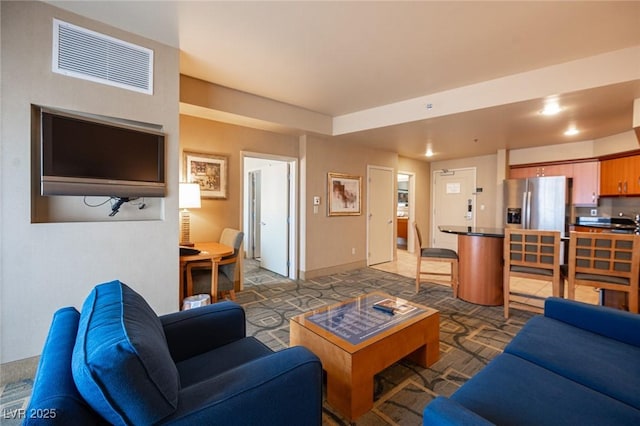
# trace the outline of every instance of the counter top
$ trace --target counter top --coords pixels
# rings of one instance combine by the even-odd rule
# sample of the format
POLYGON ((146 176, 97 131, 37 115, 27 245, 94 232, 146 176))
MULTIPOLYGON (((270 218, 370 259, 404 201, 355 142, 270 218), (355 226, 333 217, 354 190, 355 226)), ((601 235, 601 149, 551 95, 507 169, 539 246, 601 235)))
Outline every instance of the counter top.
POLYGON ((504 229, 502 228, 481 227, 463 226, 454 226, 442 225, 437 228, 442 232, 460 235, 478 236, 495 237, 504 237, 504 229))

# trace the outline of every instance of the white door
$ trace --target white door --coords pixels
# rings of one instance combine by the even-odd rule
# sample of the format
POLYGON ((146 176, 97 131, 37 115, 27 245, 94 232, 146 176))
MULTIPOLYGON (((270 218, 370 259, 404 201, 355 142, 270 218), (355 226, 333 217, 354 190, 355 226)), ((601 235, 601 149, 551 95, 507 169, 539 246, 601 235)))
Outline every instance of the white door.
POLYGON ((368 228, 367 232, 368 236, 368 266, 385 262, 389 262, 393 260, 394 241, 394 219, 396 211, 396 201, 394 191, 394 185, 395 175, 393 169, 369 166, 368 169, 368 219, 367 224, 368 228))
POLYGON ((272 161, 265 167, 261 169, 260 202, 260 243, 261 267, 284 276, 289 276, 288 266, 289 216, 289 185, 288 181, 289 167, 287 162, 272 161))
POLYGON ((457 250, 457 235, 442 232, 437 229, 441 225, 450 226, 475 226, 475 178, 476 172, 475 168, 454 170, 438 171, 434 172, 433 181, 433 195, 432 246, 457 250))

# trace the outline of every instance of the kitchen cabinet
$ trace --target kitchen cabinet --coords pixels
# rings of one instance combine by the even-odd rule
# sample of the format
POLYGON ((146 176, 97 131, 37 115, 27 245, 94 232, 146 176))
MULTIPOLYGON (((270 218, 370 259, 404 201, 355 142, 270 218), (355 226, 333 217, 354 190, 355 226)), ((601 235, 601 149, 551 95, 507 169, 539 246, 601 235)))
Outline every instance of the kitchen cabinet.
POLYGON ((535 177, 552 176, 563 176, 572 177, 573 169, 573 164, 561 164, 557 165, 541 165, 528 167, 512 168, 510 171, 510 178, 514 179, 535 177))
POLYGON ((408 218, 404 217, 398 217, 397 220, 397 238, 401 238, 406 239, 408 238, 408 218))
POLYGON ((590 162, 574 163, 572 176, 573 180, 573 187, 572 192, 573 204, 577 206, 596 206, 598 201, 599 189, 600 163, 597 161, 588 161, 590 162))
POLYGON ((600 196, 606 196, 629 195, 640 195, 640 155, 636 155, 626 157, 604 160, 600 164, 600 196))
POLYGON ((542 165, 527 167, 512 168, 509 175, 511 179, 525 178, 547 176, 565 176, 573 179, 572 204, 579 206, 597 206, 599 191, 599 173, 600 163, 594 159, 594 161, 546 165, 542 165))

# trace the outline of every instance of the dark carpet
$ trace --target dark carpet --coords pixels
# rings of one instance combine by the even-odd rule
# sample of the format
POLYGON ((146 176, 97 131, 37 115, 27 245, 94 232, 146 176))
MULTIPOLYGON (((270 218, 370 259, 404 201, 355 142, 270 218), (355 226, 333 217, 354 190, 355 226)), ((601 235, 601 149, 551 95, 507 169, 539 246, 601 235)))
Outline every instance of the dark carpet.
MULTIPOLYGON (((259 268, 250 263, 245 266, 245 290, 238 294, 237 301, 243 305, 247 313, 248 323, 247 333, 256 337, 273 349, 278 350, 288 347, 289 337, 289 318, 301 313, 373 291, 380 291, 440 310, 440 360, 429 368, 423 368, 409 361, 400 361, 375 376, 374 395, 374 408, 352 424, 359 425, 422 425, 422 410, 437 395, 450 395, 468 379, 483 368, 491 359, 500 354, 506 345, 533 314, 513 309, 509 320, 504 320, 502 307, 487 307, 471 304, 452 297, 452 290, 446 286, 435 284, 423 284, 419 292, 415 294, 415 281, 409 278, 368 268, 361 269, 305 281, 291 281, 259 268)), ((323 425, 344 425, 351 424, 324 403, 323 425)))
MULTIPOLYGON (((237 294, 237 301, 245 308, 247 315, 247 334, 254 336, 276 351, 289 347, 289 319, 298 314, 376 290, 440 310, 440 360, 429 368, 423 368, 409 361, 400 361, 375 376, 374 395, 374 408, 356 421, 353 425, 421 425, 423 408, 437 395, 450 395, 498 354, 533 314, 513 309, 510 320, 504 320, 502 307, 487 307, 475 305, 453 298, 450 287, 434 284, 424 284, 416 295, 413 279, 369 268, 365 268, 305 281, 293 281, 259 268, 257 262, 245 261, 245 289, 237 294)), ((3 415, 0 421, 2 425, 17 425, 20 421, 11 415, 15 410, 26 408, 31 391, 32 379, 4 385, 0 390, 0 409, 3 415)), ((323 425, 350 425, 325 402, 323 416, 323 425)))

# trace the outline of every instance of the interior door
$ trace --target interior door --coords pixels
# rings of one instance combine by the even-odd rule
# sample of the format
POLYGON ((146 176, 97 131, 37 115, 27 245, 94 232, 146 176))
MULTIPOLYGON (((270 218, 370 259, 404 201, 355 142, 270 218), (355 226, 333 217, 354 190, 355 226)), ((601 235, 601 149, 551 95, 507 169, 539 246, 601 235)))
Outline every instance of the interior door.
POLYGON ((374 167, 369 167, 368 174, 368 266, 385 262, 389 262, 393 260, 394 241, 394 221, 396 206, 396 198, 394 192, 394 185, 395 175, 393 169, 374 167))
POLYGON ((260 267, 284 276, 289 276, 288 266, 289 250, 288 240, 289 236, 288 230, 289 214, 289 185, 288 181, 289 169, 288 163, 284 162, 273 161, 261 170, 260 198, 261 202, 260 211, 261 218, 260 223, 260 267))
POLYGON ((475 201, 474 197, 475 189, 475 168, 470 169, 444 170, 434 172, 433 180, 434 184, 433 203, 432 237, 433 247, 447 248, 457 250, 457 235, 441 232, 437 229, 440 225, 463 226, 475 226, 475 201))

